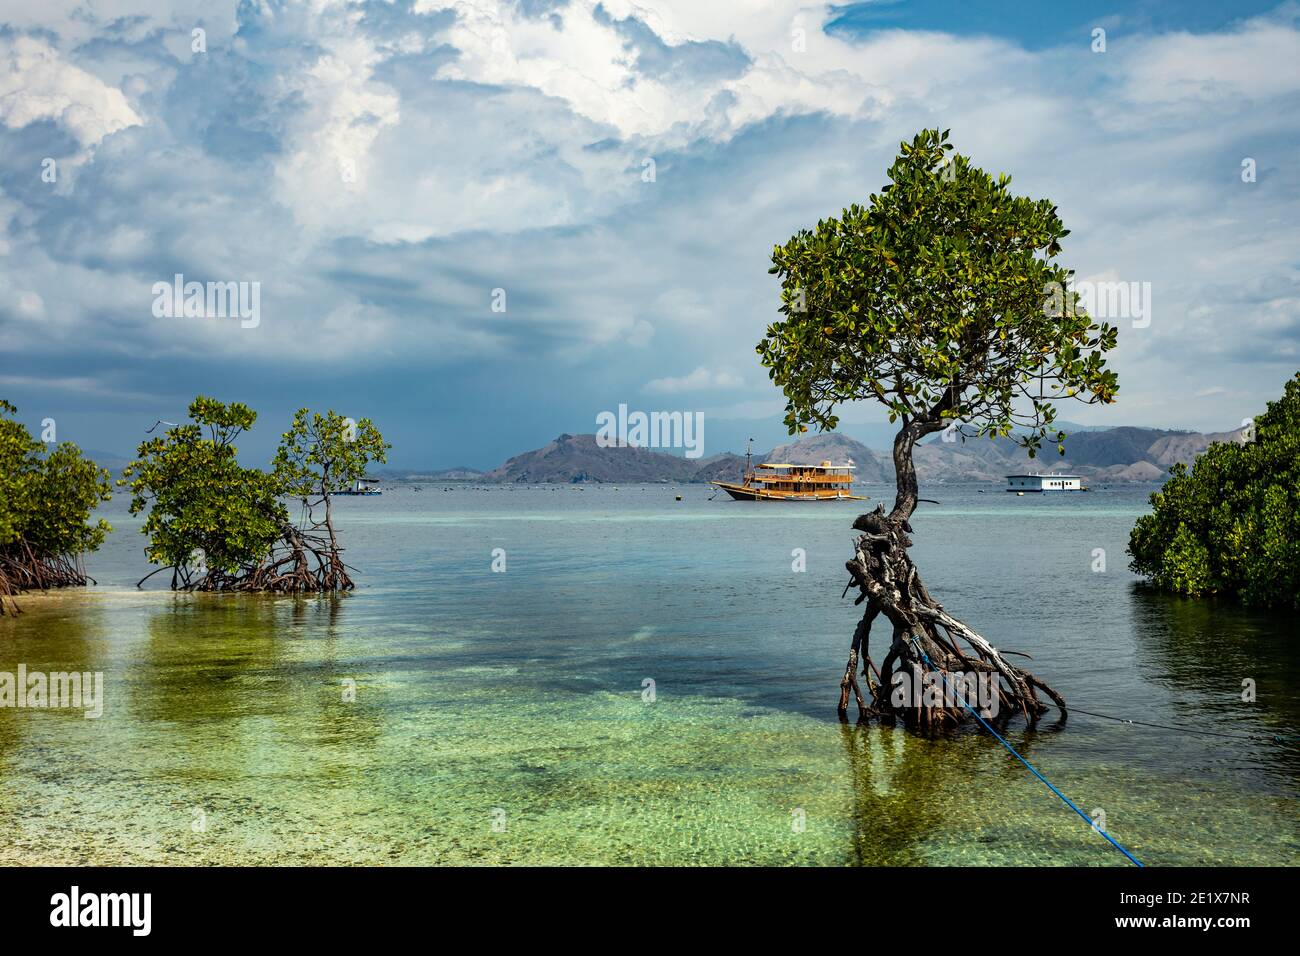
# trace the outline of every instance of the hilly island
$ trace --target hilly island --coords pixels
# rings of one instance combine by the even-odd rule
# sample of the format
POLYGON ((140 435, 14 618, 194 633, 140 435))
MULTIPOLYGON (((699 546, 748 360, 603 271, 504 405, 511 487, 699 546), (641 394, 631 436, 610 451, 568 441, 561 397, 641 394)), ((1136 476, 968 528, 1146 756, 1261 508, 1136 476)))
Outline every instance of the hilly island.
MULTIPOLYGON (((939 435, 915 448, 917 475, 924 484, 975 481, 1001 482, 1008 473, 1030 471, 1069 472, 1094 482, 1160 482, 1174 463, 1189 463, 1214 442, 1241 441, 1242 431, 1207 433, 1126 426, 1076 431, 1066 436, 1064 457, 1049 447, 1032 460, 1011 438, 946 441, 939 435)), ((745 468, 745 455, 729 451, 698 459, 653 449, 631 446, 601 446, 594 435, 563 433, 542 447, 513 456, 497 468, 485 472, 463 467, 434 471, 389 470, 381 473, 389 479, 521 483, 626 483, 657 482, 699 483, 735 479, 745 468)), ((754 462, 775 461, 797 464, 815 464, 826 460, 855 466, 858 481, 894 482, 891 455, 839 432, 807 436, 754 455, 754 462)))

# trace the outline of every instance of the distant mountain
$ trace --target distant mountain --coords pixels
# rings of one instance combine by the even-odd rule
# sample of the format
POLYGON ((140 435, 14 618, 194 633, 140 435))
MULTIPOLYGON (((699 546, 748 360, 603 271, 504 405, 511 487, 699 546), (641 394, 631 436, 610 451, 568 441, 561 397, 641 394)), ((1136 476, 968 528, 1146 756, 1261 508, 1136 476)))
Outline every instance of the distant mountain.
POLYGON ((646 482, 693 481, 700 461, 639 447, 603 447, 597 444, 595 434, 579 435, 562 434, 541 448, 511 458, 501 466, 483 475, 485 481, 563 483, 590 482, 646 482))
MULTIPOLYGON (((1045 442, 1038 458, 1032 459, 1010 439, 974 439, 946 443, 939 434, 917 446, 913 455, 921 483, 976 481, 1002 482, 1006 474, 1034 471, 1078 474, 1091 481, 1158 482, 1175 462, 1189 463, 1213 442, 1240 441, 1242 430, 1209 434, 1128 426, 1101 428, 1060 423, 1066 433, 1064 458, 1058 455, 1054 442, 1045 442)), ((462 481, 557 483, 594 482, 678 482, 739 481, 744 473, 746 456, 729 451, 694 460, 662 451, 632 447, 601 448, 593 435, 563 434, 541 448, 515 456, 488 473, 468 467, 428 470, 379 469, 373 473, 387 479, 419 482, 462 481)), ((893 484, 893 464, 888 450, 875 449, 843 433, 823 433, 804 437, 753 455, 753 461, 816 464, 828 460, 837 465, 854 463, 857 481, 893 484)), ((114 452, 88 449, 83 452, 116 476, 132 460, 114 452)))
POLYGON ((1077 474, 1091 480, 1130 481, 1146 482, 1159 480, 1175 462, 1189 463, 1213 442, 1240 440, 1241 431, 1208 434, 1123 426, 1116 428, 1069 433, 1063 443, 1066 455, 1060 456, 1055 442, 1045 441, 1037 457, 1032 459, 1010 439, 969 439, 965 441, 945 442, 940 435, 918 447, 915 455, 919 479, 925 481, 1000 480, 1005 474, 1020 472, 1051 472, 1077 474))
POLYGON ((104 468, 114 475, 118 475, 134 459, 130 457, 125 457, 118 453, 95 449, 82 449, 82 454, 93 461, 100 467, 104 468))
POLYGON ((763 460, 774 463, 815 464, 828 460, 836 464, 846 464, 875 459, 872 450, 853 438, 837 433, 822 433, 808 436, 774 448, 764 456, 763 460))
POLYGON ((855 468, 855 478, 860 481, 893 481, 892 459, 887 455, 874 451, 858 441, 838 433, 824 433, 808 436, 775 448, 759 461, 807 465, 828 461, 837 465, 853 464, 855 468))
MULTIPOLYGON (((1126 426, 1106 430, 1072 433, 1068 432, 1064 444, 1066 457, 1079 466, 1105 467, 1118 464, 1133 464, 1144 460, 1150 448, 1157 441, 1172 437, 1186 437, 1192 433, 1176 432, 1126 426)), ((1199 447, 1208 447, 1208 442, 1199 447)))
POLYGON ((443 481, 476 481, 483 480, 484 472, 480 470, 462 466, 434 471, 406 471, 399 469, 372 469, 371 473, 391 480, 415 482, 420 481, 430 482, 443 481))
POLYGON ((461 466, 434 472, 429 476, 431 480, 477 480, 482 478, 485 473, 481 470, 461 466))
MULTIPOLYGON (((745 456, 726 452, 699 460, 696 470, 691 480, 696 482, 721 481, 741 481, 745 469, 746 461, 745 456)), ((759 461, 764 459, 754 459, 759 461)))
POLYGON ((1165 469, 1176 462, 1189 463, 1212 442, 1241 441, 1243 428, 1236 431, 1206 434, 1194 433, 1171 433, 1155 442, 1147 449, 1147 459, 1165 469))
MULTIPOLYGON (((914 454, 919 479, 923 484, 968 481, 1002 482, 1006 474, 1034 471, 1078 474, 1092 481, 1135 482, 1159 481, 1175 461, 1190 462, 1213 441, 1240 440, 1240 432, 1206 434, 1124 426, 1069 433, 1065 441, 1066 457, 1058 456, 1054 443, 1047 443, 1037 459, 1032 459, 1010 439, 973 439, 946 443, 939 435, 917 446, 914 454)), ((498 468, 478 476, 480 481, 562 483, 587 482, 700 482, 741 479, 746 457, 729 451, 696 461, 650 448, 598 446, 594 435, 562 435, 543 447, 511 458, 498 468)), ((814 465, 826 460, 838 465, 854 463, 857 481, 893 483, 893 463, 889 453, 875 450, 841 433, 810 435, 753 456, 753 461, 814 465)))

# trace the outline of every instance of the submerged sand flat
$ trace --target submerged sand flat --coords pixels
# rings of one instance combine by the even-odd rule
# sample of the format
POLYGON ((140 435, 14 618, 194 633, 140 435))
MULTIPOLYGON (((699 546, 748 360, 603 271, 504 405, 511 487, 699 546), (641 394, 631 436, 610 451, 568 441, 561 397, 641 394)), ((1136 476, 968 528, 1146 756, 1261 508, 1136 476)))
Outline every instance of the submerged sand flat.
MULTIPOLYGON (((661 501, 672 488, 582 495, 585 522, 533 521, 527 491, 472 508, 446 513, 424 500, 402 519, 353 508, 357 564, 370 570, 369 586, 340 600, 196 596, 131 590, 137 557, 123 550, 98 589, 24 598, 22 617, 0 619, 0 667, 104 672, 104 717, 88 721, 78 711, 0 709, 0 862, 7 864, 1037 864, 1129 865, 983 732, 928 742, 886 727, 844 728, 833 720, 833 701, 854 611, 838 604, 834 565, 848 538, 822 514, 748 522, 737 512, 708 513, 707 527, 729 526, 721 537, 661 501), (532 550, 497 529, 510 513, 533 535, 532 550), (506 575, 487 572, 488 549, 500 543, 512 556, 506 575), (791 574, 787 554, 802 540, 814 573, 791 574), (644 700, 643 679, 655 679, 655 701, 644 700), (640 506, 655 520, 623 520, 640 506)), ((1094 539, 1112 548, 1128 518, 1060 511, 1054 537, 1023 562, 1024 583, 994 594, 958 563, 931 572, 986 631, 1012 631, 1068 696, 1117 713, 1144 707, 1157 719, 1246 735, 1246 740, 1185 736, 1078 717, 1059 730, 1013 728, 1010 740, 1087 812, 1104 810, 1107 829, 1148 865, 1300 863, 1296 744, 1274 741, 1296 714, 1284 696, 1288 633, 1250 616, 1134 597, 1126 580, 1062 571, 1094 539), (1063 632, 1031 634, 1032 605, 996 615, 1045 585, 1036 575, 1054 576, 1063 632), (1237 670, 1256 676, 1264 707, 1243 710, 1236 699, 1237 670), (1099 611, 1086 615, 1079 595, 1107 588, 1099 611), (1262 641, 1279 670, 1253 662, 1262 641)), ((974 549, 998 546, 999 524, 972 495, 972 513, 935 514, 974 549)))

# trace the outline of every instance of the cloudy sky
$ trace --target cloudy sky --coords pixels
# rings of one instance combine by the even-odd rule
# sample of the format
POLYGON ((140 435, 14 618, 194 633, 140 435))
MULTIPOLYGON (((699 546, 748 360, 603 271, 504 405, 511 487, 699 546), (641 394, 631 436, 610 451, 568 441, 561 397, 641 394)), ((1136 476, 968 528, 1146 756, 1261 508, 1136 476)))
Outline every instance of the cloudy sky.
MULTIPOLYGON (((157 418, 177 421, 196 392, 249 403, 263 414, 251 451, 266 450, 301 404, 376 419, 402 466, 489 466, 564 432, 594 432, 597 412, 618 407, 704 411, 706 454, 780 438, 782 400, 758 365, 753 346, 776 315, 776 282, 766 271, 773 244, 879 189, 899 141, 925 126, 951 128, 955 145, 986 169, 1011 173, 1017 191, 1057 201, 1071 233, 1063 260, 1085 280, 1151 283, 1150 324, 1120 321, 1118 406, 1062 410, 1071 421, 1223 430, 1258 412, 1300 365, 1300 7, 1292 3, 1003 3, 877 2, 831 5, 765 0, 472 0, 0 0, 0 389, 30 425, 53 416, 61 439, 125 454, 157 418), (180 273, 190 282, 260 282, 260 321, 155 316, 153 284, 180 273)), ((846 432, 865 434, 880 415, 867 408, 847 416, 846 432)))

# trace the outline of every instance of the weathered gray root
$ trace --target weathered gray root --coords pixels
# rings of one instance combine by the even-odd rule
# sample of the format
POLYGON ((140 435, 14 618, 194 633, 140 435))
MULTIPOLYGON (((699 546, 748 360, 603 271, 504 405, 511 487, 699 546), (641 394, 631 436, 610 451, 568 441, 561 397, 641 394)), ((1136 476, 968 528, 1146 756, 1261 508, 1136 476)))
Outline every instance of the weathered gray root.
POLYGON ((879 505, 875 511, 859 516, 852 526, 859 531, 854 557, 845 564, 851 579, 846 589, 857 588, 856 604, 867 604, 862 618, 855 629, 837 710, 847 720, 850 691, 854 695, 860 721, 874 717, 901 719, 911 728, 928 732, 961 724, 973 716, 959 692, 965 674, 981 675, 991 683, 996 698, 983 701, 987 706, 971 706, 982 716, 1005 720, 1018 713, 1033 724, 1049 709, 1036 693, 1041 690, 1066 716, 1065 700, 1039 677, 1011 663, 981 635, 950 614, 929 593, 909 556, 911 527, 905 516, 887 515, 879 505), (891 624, 893 634, 874 686, 869 675, 869 638, 873 623, 882 615, 891 624), (894 674, 906 673, 918 687, 928 677, 936 686, 954 691, 937 700, 929 697, 920 702, 910 696, 894 693, 894 674), (856 674, 860 662, 871 693, 869 702, 862 696, 856 674))

